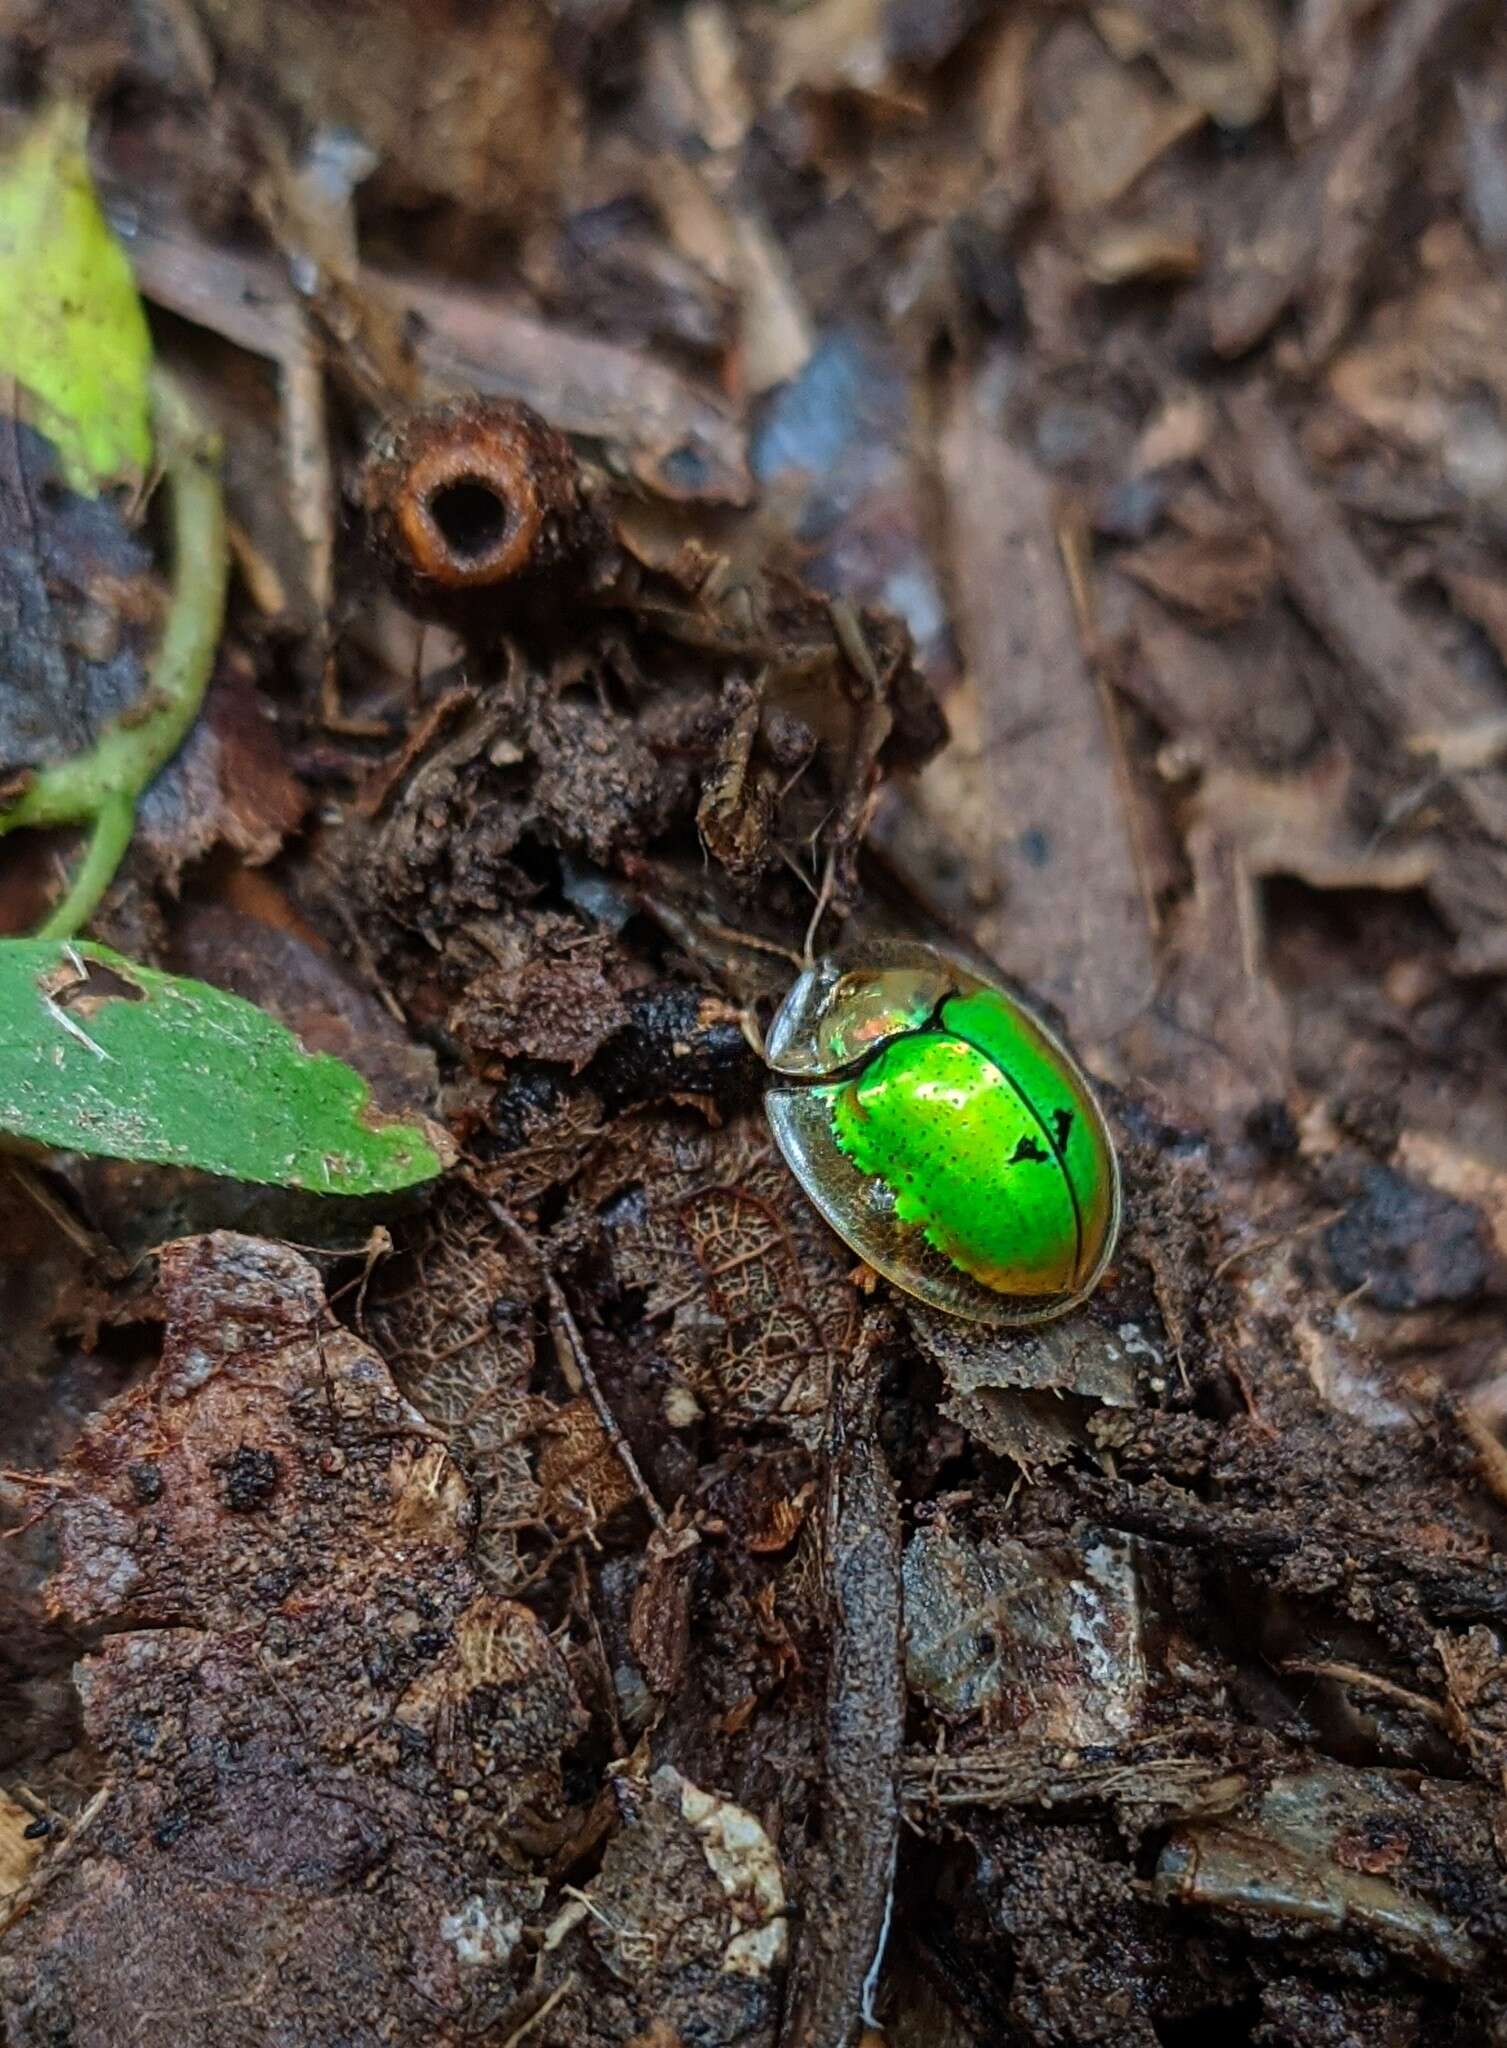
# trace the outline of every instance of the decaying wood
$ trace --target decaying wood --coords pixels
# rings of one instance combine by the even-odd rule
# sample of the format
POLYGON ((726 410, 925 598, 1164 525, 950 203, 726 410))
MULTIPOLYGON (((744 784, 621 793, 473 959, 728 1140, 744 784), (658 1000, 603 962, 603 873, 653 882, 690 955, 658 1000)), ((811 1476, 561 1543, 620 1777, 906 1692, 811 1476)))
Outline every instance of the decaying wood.
POLYGON ((871 1318, 851 1363, 833 1385, 828 1443, 828 1494, 823 1537, 823 1575, 831 1622, 820 1845, 808 1883, 808 1908, 798 1943, 781 2038, 782 2048, 813 2048, 852 2040, 862 2020, 873 2020, 873 2001, 892 1915, 900 1830, 900 1785, 905 1699, 900 1650, 901 1618, 899 1513, 878 1433, 879 1378, 885 1354, 883 1318, 871 1318))
POLYGON ((958 587, 958 632, 978 699, 989 861, 1001 901, 979 921, 980 943, 1010 962, 1021 978, 1072 1015, 1085 1040, 1099 1044, 1129 1024, 1151 995, 1155 978, 1152 945, 1130 826, 1121 798, 1111 713, 1084 654, 1061 556, 1050 487, 1026 455, 1012 444, 1000 413, 1009 395, 1009 360, 1004 358, 958 384, 943 431, 940 453, 958 587))

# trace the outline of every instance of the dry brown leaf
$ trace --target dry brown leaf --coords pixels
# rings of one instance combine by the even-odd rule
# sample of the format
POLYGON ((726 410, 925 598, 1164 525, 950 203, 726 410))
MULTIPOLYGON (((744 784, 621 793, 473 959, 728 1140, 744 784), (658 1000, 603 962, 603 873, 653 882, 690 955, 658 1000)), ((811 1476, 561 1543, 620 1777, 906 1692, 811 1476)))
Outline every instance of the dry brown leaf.
POLYGON ((1094 22, 1111 49, 1124 60, 1150 56, 1181 98, 1224 126, 1238 128, 1257 123, 1272 104, 1278 84, 1281 28, 1269 0, 1117 0, 1094 8, 1094 22))
POLYGON ((578 107, 565 70, 553 58, 551 15, 538 0, 509 0, 483 9, 446 7, 437 20, 425 9, 361 0, 334 12, 286 0, 203 0, 203 20, 232 76, 241 73, 264 105, 271 89, 314 126, 347 129, 378 155, 377 181, 403 202, 438 195, 457 201, 472 212, 525 225, 553 200, 579 153, 578 107))
POLYGON ((1149 220, 1106 224, 1077 243, 1086 273, 1095 283, 1112 286, 1138 279, 1184 279, 1196 274, 1202 263, 1202 240, 1196 229, 1173 221, 1149 220))
POLYGON ((1467 498, 1499 507, 1507 498, 1507 365, 1500 342, 1507 325, 1507 285, 1486 271, 1461 245, 1460 257, 1408 299, 1391 301, 1376 314, 1361 337, 1332 364, 1327 382, 1340 401, 1379 435, 1437 463, 1445 478, 1467 498))
POLYGON ((881 89, 888 80, 889 62, 884 33, 885 0, 815 0, 813 4, 790 10, 779 21, 775 44, 772 95, 778 101, 799 90, 826 92, 841 90, 866 91, 881 89))
POLYGON ((1056 204, 1067 216, 1089 212, 1118 200, 1155 161, 1201 122, 1203 113, 1141 73, 1116 60, 1086 25, 1069 19, 1054 28, 1037 53, 1033 67, 1033 108, 1056 204))
POLYGON ((1087 657, 1061 552, 1050 485, 1027 454, 1008 439, 991 400, 995 386, 986 370, 958 387, 943 429, 941 458, 950 529, 959 640, 979 693, 982 803, 978 817, 958 823, 959 838, 972 838, 974 867, 1000 889, 1004 899, 977 922, 978 939, 1011 973, 1061 1007, 1074 1031, 1091 1044, 1122 1028, 1148 1001, 1155 983, 1150 930, 1109 709, 1087 657))
POLYGON ((1256 612, 1270 597, 1277 584, 1276 555, 1269 539, 1260 532, 1207 538, 1201 536, 1167 537, 1117 555, 1116 567, 1205 627, 1221 630, 1236 626, 1256 612))
POLYGON ((462 1187, 452 1186, 442 1195, 415 1236, 395 1282, 390 1271, 368 1313, 401 1391, 448 1444, 477 1489, 476 1562, 489 1585, 506 1592, 524 1577, 528 1566, 520 1548, 520 1532, 543 1523, 543 1505, 530 1458, 536 1434, 549 1409, 530 1389, 535 1366, 535 1338, 529 1310, 538 1279, 480 1202, 462 1187))
POLYGON ((36 1831, 36 1815, 6 1792, 0 1790, 0 1921, 5 1920, 7 1904, 29 1879, 42 1852, 43 1844, 36 1831))
POLYGON ((1219 767, 1205 777, 1196 800, 1197 814, 1211 824, 1223 839, 1237 846, 1252 875, 1293 875, 1320 889, 1408 890, 1425 886, 1438 866, 1439 848, 1431 839, 1415 839, 1400 845, 1376 840, 1358 830, 1351 811, 1353 769, 1342 757, 1333 754, 1303 775, 1277 779, 1219 767))
POLYGON ((551 1526, 565 1533, 597 1528, 636 1498, 634 1486, 602 1425, 590 1400, 583 1395, 551 1410, 541 1421, 537 1467, 540 1508, 551 1526))

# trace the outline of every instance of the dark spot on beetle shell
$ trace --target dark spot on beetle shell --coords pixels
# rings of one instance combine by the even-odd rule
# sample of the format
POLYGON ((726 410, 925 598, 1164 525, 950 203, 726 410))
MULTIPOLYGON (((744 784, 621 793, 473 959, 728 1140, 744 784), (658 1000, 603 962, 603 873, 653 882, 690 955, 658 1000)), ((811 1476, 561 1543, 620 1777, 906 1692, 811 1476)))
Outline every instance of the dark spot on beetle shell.
POLYGON ((1011 1165, 1025 1162, 1048 1163, 1050 1156, 1030 1135, 1024 1135, 1019 1138, 1008 1162, 1011 1165))
POLYGON ((1053 1142, 1059 1152, 1065 1151, 1075 1114, 1070 1108, 1060 1107, 1052 1111, 1053 1142))
POLYGON ((224 1503, 232 1512, 251 1512, 264 1507, 276 1490, 279 1476, 278 1461, 271 1452, 261 1448, 242 1445, 220 1467, 224 1475, 224 1503))

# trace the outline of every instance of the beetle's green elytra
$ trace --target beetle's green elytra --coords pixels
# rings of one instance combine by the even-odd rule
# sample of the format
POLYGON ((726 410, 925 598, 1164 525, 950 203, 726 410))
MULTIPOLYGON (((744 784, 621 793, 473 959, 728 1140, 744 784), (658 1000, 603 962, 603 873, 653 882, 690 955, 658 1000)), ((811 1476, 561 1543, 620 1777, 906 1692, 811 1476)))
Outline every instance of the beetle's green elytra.
POLYGON ((1043 1125, 1002 1069, 970 1043, 932 1029, 890 1043, 832 1101, 836 1141, 862 1173, 883 1179, 894 1192, 896 1217, 922 1229, 930 1243, 985 1286, 1004 1294, 1053 1295, 1072 1290, 1082 1247, 1073 1194, 1043 1125))
POLYGON ((790 1166, 819 1210, 860 1256, 910 1293, 971 1320, 1000 1323, 1041 1321, 1082 1301, 1100 1278, 1113 1249, 1120 1203, 1116 1156, 1101 1109, 1077 1063, 1046 1026, 1008 991, 922 945, 890 942, 857 959, 819 961, 793 987, 771 1029, 766 1050, 777 1077, 766 1096, 771 1125, 790 1166))

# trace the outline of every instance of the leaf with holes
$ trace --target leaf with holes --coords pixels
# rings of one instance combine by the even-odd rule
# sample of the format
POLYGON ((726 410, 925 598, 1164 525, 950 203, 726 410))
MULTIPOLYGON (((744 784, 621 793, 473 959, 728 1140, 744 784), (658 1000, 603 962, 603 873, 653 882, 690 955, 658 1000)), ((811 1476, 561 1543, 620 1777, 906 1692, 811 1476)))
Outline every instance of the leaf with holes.
POLYGON ((363 1077, 332 1055, 309 1053, 286 1027, 256 1006, 205 984, 144 968, 96 944, 0 939, 0 1136, 62 1150, 188 1167, 244 1181, 350 1196, 392 1192, 437 1176, 454 1156, 447 1136, 424 1119, 393 1119, 376 1110, 363 1077))

